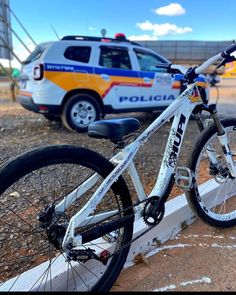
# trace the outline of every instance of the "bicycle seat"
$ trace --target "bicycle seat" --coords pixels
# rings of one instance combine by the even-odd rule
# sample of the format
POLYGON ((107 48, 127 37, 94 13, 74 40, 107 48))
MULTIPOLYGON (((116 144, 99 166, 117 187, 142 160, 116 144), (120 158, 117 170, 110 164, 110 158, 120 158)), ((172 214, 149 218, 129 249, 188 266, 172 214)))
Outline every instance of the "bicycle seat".
POLYGON ((88 125, 88 136, 95 138, 100 138, 109 139, 114 142, 120 141, 121 140, 123 136, 127 135, 132 132, 136 131, 140 126, 140 122, 137 119, 133 118, 123 118, 119 119, 112 119, 96 121, 88 125))

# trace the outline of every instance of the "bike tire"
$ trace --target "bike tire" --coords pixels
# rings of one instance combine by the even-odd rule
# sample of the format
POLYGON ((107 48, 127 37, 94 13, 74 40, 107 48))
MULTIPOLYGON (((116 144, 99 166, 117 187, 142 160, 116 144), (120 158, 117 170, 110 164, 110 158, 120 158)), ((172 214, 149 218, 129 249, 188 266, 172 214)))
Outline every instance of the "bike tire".
MULTIPOLYGON (((25 291, 33 290, 38 291, 108 291, 113 285, 120 273, 126 260, 132 238, 134 219, 115 232, 116 236, 113 242, 109 242, 101 237, 103 243, 92 241, 88 246, 102 251, 108 244, 112 247, 110 251, 112 255, 105 267, 99 260, 91 259, 85 263, 80 261, 66 261, 66 255, 61 250, 57 250, 49 241, 44 229, 38 225, 37 217, 47 205, 56 204, 62 200, 64 195, 71 191, 95 172, 103 179, 114 169, 114 165, 104 157, 94 151, 71 145, 54 145, 46 147, 38 148, 20 155, 3 166, 0 172, 0 244, 1 250, 0 267, 0 290, 25 291), (19 279, 29 271, 45 264, 49 265, 39 278, 33 277, 26 288, 19 279), (53 273, 62 267, 56 265, 59 260, 67 270, 63 277, 53 273), (63 282, 63 286, 59 286, 63 282)), ((124 213, 120 212, 132 205, 130 194, 124 179, 120 176, 112 186, 101 203, 95 210, 99 211, 119 210, 119 216, 133 213, 133 209, 127 209, 124 213)), ((87 194, 83 200, 82 196, 75 204, 71 205, 61 220, 54 223, 65 223, 71 215, 87 202, 87 194)), ((86 231, 86 225, 81 229, 86 231)), ((95 192, 96 187, 90 188, 95 192)), ((82 246, 86 249, 86 245, 82 246)))
MULTIPOLYGON (((223 150, 217 137, 217 131, 215 125, 212 124, 202 132, 190 155, 187 166, 195 174, 195 182, 191 189, 185 192, 188 202, 190 206, 196 214, 199 217, 209 225, 217 227, 228 227, 236 225, 236 179, 231 176, 223 155, 223 150), (217 156, 219 167, 216 169, 210 166, 210 161, 206 151, 207 147, 215 151, 217 156)), ((236 155, 236 118, 228 118, 221 121, 226 131, 234 160, 236 155)))

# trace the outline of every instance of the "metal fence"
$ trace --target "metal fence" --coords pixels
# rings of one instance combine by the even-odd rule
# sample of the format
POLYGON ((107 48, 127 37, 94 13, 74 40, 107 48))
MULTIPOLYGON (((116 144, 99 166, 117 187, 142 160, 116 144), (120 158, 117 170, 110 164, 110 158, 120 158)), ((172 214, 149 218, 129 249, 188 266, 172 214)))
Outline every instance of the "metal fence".
POLYGON ((200 64, 208 58, 220 52, 226 47, 234 42, 234 40, 229 41, 136 41, 140 44, 146 47, 155 51, 169 59, 171 62, 179 64, 200 64))
POLYGON ((0 0, 0 58, 8 59, 12 59, 12 53, 11 55, 12 47, 12 37, 11 32, 10 15, 9 8, 8 10, 9 4, 9 0, 0 0))

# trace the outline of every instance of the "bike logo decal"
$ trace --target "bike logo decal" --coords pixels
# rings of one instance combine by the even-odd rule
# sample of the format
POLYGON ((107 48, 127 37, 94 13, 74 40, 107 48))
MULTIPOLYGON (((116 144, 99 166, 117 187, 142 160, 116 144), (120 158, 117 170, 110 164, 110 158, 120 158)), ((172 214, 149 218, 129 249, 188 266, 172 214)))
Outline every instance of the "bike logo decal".
POLYGON ((190 101, 194 103, 195 102, 199 102, 201 101, 201 97, 198 89, 196 86, 192 89, 192 92, 190 96, 189 97, 190 101))
POLYGON ((127 102, 133 103, 140 102, 150 102, 167 101, 171 101, 175 100, 175 96, 173 95, 156 95, 152 96, 153 95, 149 96, 121 96, 119 97, 119 101, 120 103, 127 102))
POLYGON ((141 144, 147 141, 148 138, 159 128, 160 128, 167 119, 163 119, 158 123, 160 124, 158 124, 152 128, 152 129, 145 134, 144 135, 139 141, 140 145, 141 144))
POLYGON ((182 113, 180 119, 178 126, 177 131, 176 131, 174 140, 171 152, 170 153, 169 158, 167 162, 167 166, 174 168, 176 164, 178 156, 180 146, 182 141, 183 129, 183 125, 184 125, 186 121, 186 118, 182 113))

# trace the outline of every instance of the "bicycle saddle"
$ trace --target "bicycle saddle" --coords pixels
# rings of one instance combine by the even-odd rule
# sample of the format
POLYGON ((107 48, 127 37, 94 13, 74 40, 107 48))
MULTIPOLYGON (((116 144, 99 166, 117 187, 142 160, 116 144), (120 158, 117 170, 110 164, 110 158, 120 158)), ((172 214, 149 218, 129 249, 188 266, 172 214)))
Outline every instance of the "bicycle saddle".
POLYGON ((133 118, 123 118, 119 119, 112 119, 96 121, 88 125, 88 136, 95 138, 100 138, 109 139, 114 142, 116 142, 122 140, 122 137, 130 133, 135 131, 140 127, 140 123, 137 119, 133 118))

